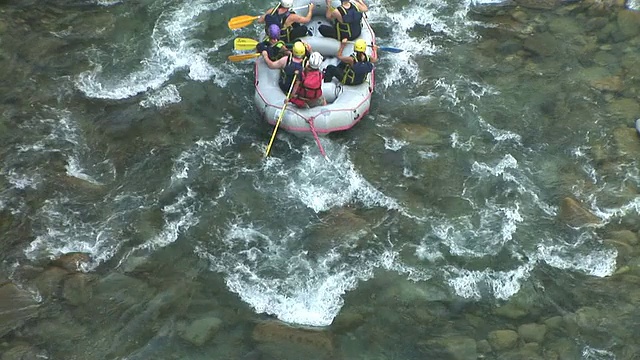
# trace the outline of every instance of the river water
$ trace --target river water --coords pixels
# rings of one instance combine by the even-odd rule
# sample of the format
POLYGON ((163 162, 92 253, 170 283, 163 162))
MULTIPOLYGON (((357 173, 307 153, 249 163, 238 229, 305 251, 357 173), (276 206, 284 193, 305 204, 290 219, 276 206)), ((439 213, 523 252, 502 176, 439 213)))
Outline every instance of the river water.
POLYGON ((329 161, 324 160, 313 141, 279 131, 269 159, 262 157, 272 130, 253 107, 253 63, 227 61, 236 37, 259 37, 263 30, 257 24, 231 32, 226 25, 231 16, 260 14, 269 4, 246 1, 176 0, 55 0, 47 1, 13 0, 0 5, 1 68, 0 177, 1 275, 31 295, 39 311, 4 334, 1 350, 9 360, 23 353, 50 359, 470 359, 637 359, 640 355, 639 329, 640 271, 638 240, 640 201, 639 142, 632 124, 640 116, 638 71, 639 15, 618 1, 516 1, 518 7, 498 1, 449 0, 373 1, 368 15, 380 45, 404 49, 398 54, 380 52, 371 111, 354 129, 321 139, 329 161), (85 253, 79 268, 55 277, 50 261, 70 253, 85 253))

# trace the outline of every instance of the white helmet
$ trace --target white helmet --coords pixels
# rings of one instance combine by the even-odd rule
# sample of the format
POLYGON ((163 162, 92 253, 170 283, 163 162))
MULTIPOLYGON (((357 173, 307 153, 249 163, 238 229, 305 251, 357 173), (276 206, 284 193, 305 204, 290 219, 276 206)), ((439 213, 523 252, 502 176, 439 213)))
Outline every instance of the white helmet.
POLYGON ((280 4, 281 4, 282 7, 288 8, 292 8, 293 6, 293 0, 281 0, 280 4))
POLYGON ((323 61, 323 56, 318 52, 314 52, 310 54, 309 61, 309 66, 313 69, 319 69, 323 61))

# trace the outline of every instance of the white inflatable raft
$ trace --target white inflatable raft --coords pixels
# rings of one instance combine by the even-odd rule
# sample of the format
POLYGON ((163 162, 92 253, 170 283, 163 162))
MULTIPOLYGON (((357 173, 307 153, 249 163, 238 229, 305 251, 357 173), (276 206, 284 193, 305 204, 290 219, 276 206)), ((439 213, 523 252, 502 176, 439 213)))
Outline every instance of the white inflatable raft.
MULTIPOLYGON (((333 132, 347 130, 354 126, 369 111, 372 93, 374 88, 374 69, 362 84, 353 86, 342 85, 334 78, 331 83, 324 83, 322 88, 323 94, 327 101, 327 105, 304 109, 291 104, 287 106, 279 127, 289 132, 301 135, 311 134, 310 121, 319 136, 333 132)), ((283 107, 286 95, 278 85, 280 69, 269 69, 264 60, 260 57, 255 62, 255 91, 254 102, 259 112, 271 125, 275 125, 283 107)), ((325 17, 326 5, 324 0, 312 0, 316 5, 313 12, 313 18, 307 25, 312 35, 301 39, 310 44, 313 51, 319 51, 325 58, 321 70, 328 65, 337 65, 340 61, 335 57, 341 43, 336 39, 323 37, 318 30, 320 25, 330 25, 325 17)), ((369 44, 375 44, 375 35, 366 17, 363 16, 361 37, 369 44)), ((353 51, 353 44, 349 43, 344 47, 343 56, 349 56, 353 51)), ((294 0, 294 7, 304 6, 309 0, 294 0)), ((296 11, 302 15, 306 15, 307 9, 303 9, 296 11)), ((373 47, 367 47, 367 53, 371 55, 373 47)), ((335 6, 339 5, 339 0, 333 0, 335 6)))

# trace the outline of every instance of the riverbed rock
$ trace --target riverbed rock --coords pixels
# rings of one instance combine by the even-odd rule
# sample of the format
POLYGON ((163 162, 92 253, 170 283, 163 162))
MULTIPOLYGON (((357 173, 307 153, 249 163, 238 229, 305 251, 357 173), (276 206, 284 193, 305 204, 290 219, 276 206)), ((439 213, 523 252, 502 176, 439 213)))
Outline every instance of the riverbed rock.
POLYGON ((0 287, 0 338, 17 328, 22 326, 25 322, 37 316, 38 314, 40 303, 31 292, 20 288, 12 283, 8 283, 0 287))
POLYGON ((621 76, 608 76, 610 77, 605 77, 598 79, 596 79, 590 82, 590 86, 597 90, 602 91, 619 92, 623 90, 624 86, 621 76))
POLYGON ((560 204, 560 210, 558 216, 561 221, 570 226, 577 227, 588 225, 597 225, 601 224, 601 220, 596 216, 586 209, 576 200, 569 197, 565 197, 560 204))
POLYGON ((518 335, 515 331, 511 330, 496 330, 489 333, 487 339, 491 346, 495 351, 501 351, 508 350, 513 348, 517 345, 518 341, 518 335))
POLYGON ((637 100, 629 98, 622 98, 618 99, 614 99, 609 103, 608 108, 611 114, 626 122, 627 121, 631 121, 636 119, 640 113, 640 106, 637 101, 637 100))
POLYGON ((640 34, 640 12, 632 10, 624 9, 620 9, 617 14, 617 20, 618 30, 617 34, 619 34, 618 41, 623 41, 631 38, 636 36, 640 34))
POLYGON ((631 160, 635 160, 640 152, 640 141, 638 141, 638 137, 635 129, 631 128, 623 127, 619 127, 613 130, 613 134, 614 140, 618 155, 631 160))
POLYGON ((197 346, 201 346, 210 340, 220 329, 222 325, 222 320, 214 316, 206 316, 193 321, 187 325, 184 324, 178 327, 178 333, 181 338, 197 346))
POLYGON ((322 217, 322 222, 309 228, 306 244, 311 254, 322 254, 341 244, 352 246, 357 246, 360 242, 369 238, 374 235, 367 221, 357 215, 353 209, 345 207, 344 208, 332 209, 322 217))
POLYGON ((461 336, 449 336, 445 337, 433 339, 419 344, 419 346, 424 348, 422 351, 431 356, 430 358, 458 360, 476 360, 478 356, 476 341, 472 338, 461 336))
POLYGON ((537 9, 548 10, 553 9, 557 7, 561 4, 562 0, 515 0, 516 4, 525 8, 537 9))
POLYGON ((52 266, 57 266, 71 272, 77 272, 81 271, 83 265, 90 262, 91 259, 89 254, 80 252, 71 252, 63 255, 52 261, 52 266))
POLYGON ((353 310, 343 308, 338 315, 334 320, 331 326, 332 330, 336 332, 343 332, 352 331, 356 329, 364 323, 365 319, 363 315, 353 310))
POLYGON ((36 360, 47 359, 49 358, 45 352, 25 343, 21 343, 12 347, 6 351, 1 354, 0 360, 36 360))
POLYGON ((398 126, 398 137, 403 140, 415 145, 421 146, 436 145, 441 144, 446 141, 437 131, 424 125, 412 123, 408 123, 398 126))
POLYGON ((548 33, 539 33, 531 36, 526 39, 523 44, 525 49, 531 52, 536 55, 544 57, 552 56, 557 54, 559 47, 558 42, 552 34, 548 33))
POLYGON ((258 322, 252 333, 252 338, 259 343, 262 351, 268 353, 276 358, 283 359, 288 359, 299 358, 299 355, 293 358, 291 354, 306 354, 305 359, 332 359, 335 352, 335 349, 332 334, 326 330, 322 329, 311 329, 291 326, 276 320, 258 322))
POLYGON ((547 327, 543 324, 530 323, 528 324, 524 324, 518 327, 518 334, 522 340, 528 343, 540 343, 543 341, 547 331, 547 327))
POLYGON ((86 274, 73 274, 66 279, 64 283, 63 292, 62 296, 69 304, 74 305, 81 305, 86 303, 92 298, 91 277, 86 274))
POLYGON ((55 297, 59 294, 62 287, 62 280, 69 272, 57 266, 53 266, 48 268, 43 272, 34 280, 34 284, 38 290, 41 295, 45 298, 55 297))

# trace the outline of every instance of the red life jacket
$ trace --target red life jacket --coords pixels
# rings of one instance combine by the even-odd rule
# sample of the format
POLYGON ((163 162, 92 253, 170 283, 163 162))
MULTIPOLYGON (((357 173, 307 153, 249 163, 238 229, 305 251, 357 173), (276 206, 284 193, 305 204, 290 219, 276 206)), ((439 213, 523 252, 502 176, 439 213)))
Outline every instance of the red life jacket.
POLYGON ((320 98, 322 95, 322 91, 323 75, 321 71, 317 70, 312 70, 303 72, 300 85, 296 94, 300 98, 308 100, 314 100, 320 98))

